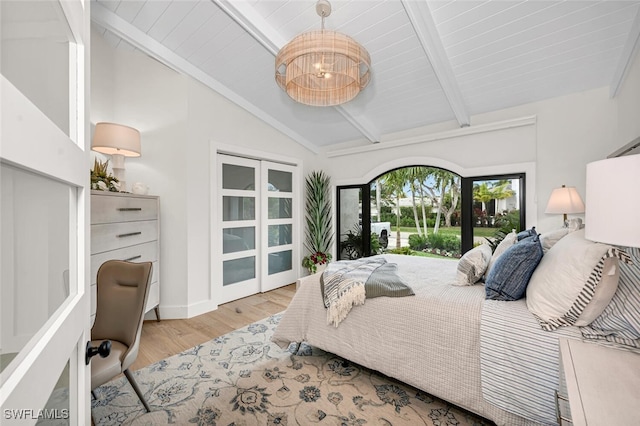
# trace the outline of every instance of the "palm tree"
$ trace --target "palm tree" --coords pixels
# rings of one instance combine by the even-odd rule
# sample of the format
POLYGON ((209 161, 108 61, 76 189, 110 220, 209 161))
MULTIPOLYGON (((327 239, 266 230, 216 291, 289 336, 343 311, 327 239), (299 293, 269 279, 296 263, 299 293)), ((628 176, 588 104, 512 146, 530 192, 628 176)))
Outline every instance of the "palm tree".
POLYGON ((400 204, 400 200, 404 195, 404 187, 407 181, 407 168, 403 169, 397 169, 384 175, 384 185, 391 193, 395 197, 396 217, 396 248, 401 249, 401 244, 400 217, 401 215, 400 204))

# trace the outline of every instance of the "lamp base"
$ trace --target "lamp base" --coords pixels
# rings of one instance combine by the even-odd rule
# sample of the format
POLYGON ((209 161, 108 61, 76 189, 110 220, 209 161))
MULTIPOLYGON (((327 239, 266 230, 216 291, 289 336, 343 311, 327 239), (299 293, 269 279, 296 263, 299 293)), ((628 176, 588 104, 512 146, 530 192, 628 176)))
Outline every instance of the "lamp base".
POLYGON ((125 169, 124 163, 125 161, 125 156, 120 154, 112 154, 112 168, 114 176, 118 181, 120 185, 120 192, 126 192, 125 169))

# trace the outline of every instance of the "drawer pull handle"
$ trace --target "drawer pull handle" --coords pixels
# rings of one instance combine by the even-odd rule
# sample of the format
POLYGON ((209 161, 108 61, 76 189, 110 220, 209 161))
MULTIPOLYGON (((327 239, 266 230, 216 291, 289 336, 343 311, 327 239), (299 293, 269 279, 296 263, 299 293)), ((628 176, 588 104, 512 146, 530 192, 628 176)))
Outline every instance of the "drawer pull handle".
POLYGON ((130 261, 141 258, 143 256, 139 255, 136 255, 138 256, 134 256, 130 258, 124 259, 124 261, 130 261))
POLYGON ((119 234, 115 236, 118 238, 127 237, 131 236, 140 235, 143 233, 141 232, 130 232, 132 233, 119 234))
POLYGON ((562 416, 559 402, 560 400, 568 402, 569 401, 567 397, 562 395, 556 390, 554 390, 555 396, 555 402, 556 416, 558 424, 561 425, 565 422, 572 423, 573 425, 572 419, 562 416))
POLYGON ((121 211, 142 211, 142 208, 137 207, 132 207, 130 208, 119 208, 116 210, 121 211))

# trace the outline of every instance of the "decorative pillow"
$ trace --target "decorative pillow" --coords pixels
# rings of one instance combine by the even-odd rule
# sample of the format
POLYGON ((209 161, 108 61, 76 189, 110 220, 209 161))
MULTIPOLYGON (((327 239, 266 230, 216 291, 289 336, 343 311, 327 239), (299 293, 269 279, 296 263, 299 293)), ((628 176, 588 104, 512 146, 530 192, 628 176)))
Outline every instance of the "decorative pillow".
POLYGON ((532 229, 522 231, 518 233, 517 234, 517 241, 519 241, 525 238, 532 236, 536 236, 537 234, 535 227, 530 228, 532 229))
POLYGON ((493 253, 485 274, 487 277, 493 265, 497 260, 505 251, 516 243, 517 239, 517 234, 513 231, 504 237, 504 238, 498 245, 493 253))
POLYGON ((601 313, 615 293, 618 281, 618 259, 629 258, 625 253, 609 245, 589 241, 584 238, 584 229, 570 233, 559 241, 547 252, 534 273, 527 289, 527 307, 536 317, 544 330, 550 331, 562 326, 577 325, 587 325, 601 313))
POLYGON ((640 349, 640 248, 626 248, 626 252, 630 255, 632 263, 620 262, 619 266, 620 276, 617 290, 609 303, 598 317, 589 325, 581 328, 583 337, 589 339, 599 339, 640 349))
POLYGON ((488 275, 485 284, 486 299, 510 301, 518 300, 524 297, 530 278, 543 257, 543 253, 539 239, 536 235, 535 237, 528 237, 520 241, 506 250, 498 259, 488 275))
POLYGON ((482 244, 468 251, 462 256, 458 262, 457 271, 457 282, 454 284, 461 286, 472 285, 480 281, 486 270, 492 255, 491 247, 487 244, 482 244))
POLYGON ((540 239, 543 250, 545 254, 561 239, 573 231, 569 227, 564 227, 549 232, 540 234, 540 239))

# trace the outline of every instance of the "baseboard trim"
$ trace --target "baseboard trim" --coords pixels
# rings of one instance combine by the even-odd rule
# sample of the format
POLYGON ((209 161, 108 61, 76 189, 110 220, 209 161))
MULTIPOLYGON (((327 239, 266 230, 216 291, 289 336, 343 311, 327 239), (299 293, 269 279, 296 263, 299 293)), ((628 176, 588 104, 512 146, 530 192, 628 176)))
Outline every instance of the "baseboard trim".
MULTIPOLYGON (((205 301, 199 302, 189 305, 178 305, 168 306, 161 303, 159 308, 161 320, 168 319, 187 319, 209 312, 216 310, 218 306, 214 301, 206 300, 205 301)), ((144 318, 152 320, 156 317, 155 316, 153 309, 144 318)))

